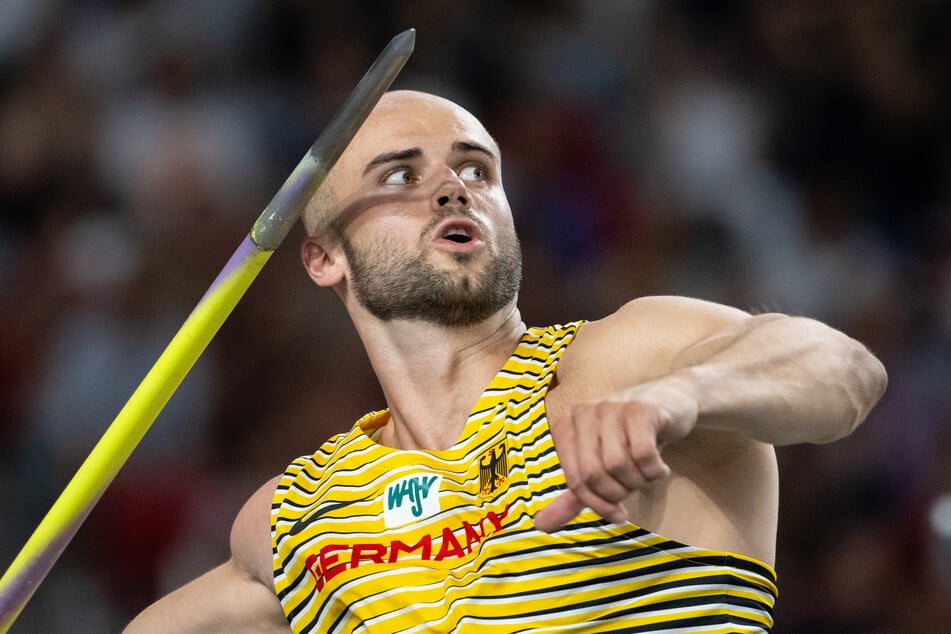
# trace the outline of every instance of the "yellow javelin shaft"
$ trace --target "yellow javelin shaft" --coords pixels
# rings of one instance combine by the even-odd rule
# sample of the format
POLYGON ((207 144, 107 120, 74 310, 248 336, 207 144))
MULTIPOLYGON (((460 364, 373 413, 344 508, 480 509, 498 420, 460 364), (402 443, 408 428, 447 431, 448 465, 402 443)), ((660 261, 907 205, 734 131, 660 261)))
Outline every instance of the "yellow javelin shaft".
POLYGON ((257 251, 252 253, 196 307, 127 402, 38 526, 0 581, 0 598, 4 605, 3 617, 0 621, 0 632, 7 631, 46 574, 156 418, 268 259, 274 251, 257 251))
POLYGON ((411 29, 394 37, 377 59, 257 220, 252 229, 81 466, 0 580, 0 634, 7 632, 64 549, 189 371, 300 215, 307 203, 411 54, 415 41, 415 31, 411 29))

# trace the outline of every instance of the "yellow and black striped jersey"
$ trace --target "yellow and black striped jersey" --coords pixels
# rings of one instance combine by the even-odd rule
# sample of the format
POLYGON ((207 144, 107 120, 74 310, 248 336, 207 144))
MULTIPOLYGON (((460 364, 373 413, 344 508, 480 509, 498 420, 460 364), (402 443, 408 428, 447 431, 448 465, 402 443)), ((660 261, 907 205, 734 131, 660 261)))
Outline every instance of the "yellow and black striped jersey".
POLYGON ((529 330, 477 402, 456 445, 441 451, 402 451, 379 445, 372 437, 388 419, 387 411, 368 414, 348 433, 333 437, 313 454, 292 462, 278 485, 271 512, 275 589, 294 632, 348 633, 445 632, 489 634, 523 632, 769 632, 776 595, 775 574, 767 565, 743 556, 680 544, 631 524, 610 524, 587 509, 559 532, 548 535, 533 528, 532 516, 561 492, 565 483, 546 420, 544 398, 559 358, 578 330, 578 323, 529 330))

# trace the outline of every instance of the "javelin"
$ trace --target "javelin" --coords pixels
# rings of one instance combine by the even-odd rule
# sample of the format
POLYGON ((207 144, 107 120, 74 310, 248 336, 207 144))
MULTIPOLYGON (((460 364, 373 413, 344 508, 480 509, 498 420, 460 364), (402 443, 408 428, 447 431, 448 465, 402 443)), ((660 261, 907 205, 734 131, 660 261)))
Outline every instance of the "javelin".
POLYGON ((256 221, 251 229, 187 319, 83 463, 0 580, 0 634, 7 631, 153 422, 274 251, 286 236, 345 149, 412 53, 415 40, 415 29, 409 29, 393 38, 379 56, 256 221))

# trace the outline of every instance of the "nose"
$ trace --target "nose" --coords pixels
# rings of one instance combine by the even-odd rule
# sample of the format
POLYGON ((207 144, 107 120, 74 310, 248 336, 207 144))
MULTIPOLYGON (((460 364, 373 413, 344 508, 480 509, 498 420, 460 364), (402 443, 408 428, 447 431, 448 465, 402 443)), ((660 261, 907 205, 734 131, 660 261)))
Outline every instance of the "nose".
POLYGON ((465 184, 451 168, 447 167, 445 169, 446 173, 433 194, 432 201, 434 210, 438 210, 449 205, 460 205, 466 209, 470 208, 471 201, 465 184))

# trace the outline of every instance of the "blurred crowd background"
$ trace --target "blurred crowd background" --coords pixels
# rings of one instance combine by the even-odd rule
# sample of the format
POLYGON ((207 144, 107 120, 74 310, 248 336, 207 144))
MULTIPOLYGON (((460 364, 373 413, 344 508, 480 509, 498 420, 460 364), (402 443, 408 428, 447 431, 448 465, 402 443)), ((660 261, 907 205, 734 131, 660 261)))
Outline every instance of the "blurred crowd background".
MULTIPOLYGON (((502 146, 505 182, 526 255, 521 307, 526 322, 537 325, 603 316, 628 299, 647 294, 685 294, 759 311, 776 310, 817 317, 866 342, 890 369, 890 388, 863 428, 834 445, 780 448, 782 483, 776 633, 941 632, 951 620, 951 99, 951 3, 941 0, 630 1, 608 0, 409 0, 328 2, 313 0, 5 0, 0 7, 0 564, 4 570, 312 141, 389 39, 407 27, 418 28, 416 51, 395 86, 433 91, 458 101, 481 117, 502 146)), ((114 632, 150 601, 227 558, 228 528, 243 499, 286 464, 383 402, 360 343, 334 294, 311 285, 298 263, 299 226, 266 267, 20 617, 13 632, 114 632)))

